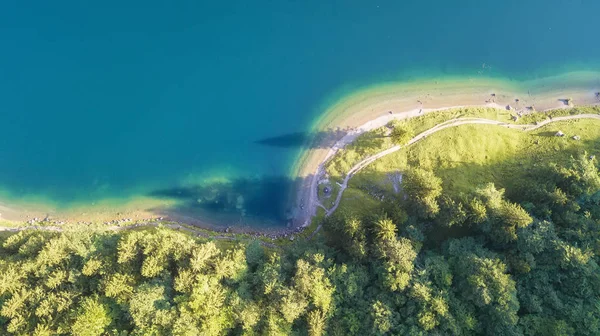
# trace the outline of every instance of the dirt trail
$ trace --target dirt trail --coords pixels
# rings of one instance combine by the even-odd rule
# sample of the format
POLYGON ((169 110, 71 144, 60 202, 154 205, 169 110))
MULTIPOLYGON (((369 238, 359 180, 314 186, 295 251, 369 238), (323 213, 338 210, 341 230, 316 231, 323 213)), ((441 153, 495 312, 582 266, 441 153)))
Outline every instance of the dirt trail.
MULTIPOLYGON (((495 125, 515 129, 521 129, 524 131, 532 131, 553 122, 577 119, 596 119, 600 120, 600 115, 592 114, 582 114, 569 116, 557 117, 540 122, 535 125, 527 124, 512 124, 499 121, 479 118, 462 118, 449 120, 439 124, 426 131, 423 132, 411 139, 406 146, 413 144, 435 133, 447 128, 468 124, 482 124, 495 125)), ((358 163, 351 168, 340 185, 340 189, 333 206, 328 210, 326 210, 326 216, 330 216, 337 208, 350 179, 358 172, 363 169, 376 160, 399 150, 403 147, 399 145, 397 145, 368 157, 358 163)), ((321 208, 322 205, 316 201, 321 208)))

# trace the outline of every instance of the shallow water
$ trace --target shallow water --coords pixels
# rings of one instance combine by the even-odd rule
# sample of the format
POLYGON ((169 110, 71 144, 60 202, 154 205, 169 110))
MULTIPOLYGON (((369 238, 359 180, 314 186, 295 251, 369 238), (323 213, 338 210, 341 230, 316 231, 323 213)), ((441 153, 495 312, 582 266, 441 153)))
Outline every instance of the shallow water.
POLYGON ((591 0, 568 1, 548 0, 512 1, 327 1, 237 1, 217 2, 183 1, 175 5, 160 1, 119 2, 43 1, 26 2, 9 0, 0 2, 0 117, 0 186, 6 199, 16 201, 39 200, 63 207, 117 197, 124 198, 147 195, 176 199, 182 202, 182 209, 216 213, 235 213, 245 217, 279 219, 284 216, 285 196, 290 185, 289 170, 310 137, 309 130, 326 105, 359 88, 387 81, 449 76, 531 78, 569 70, 599 69, 600 47, 596 40, 600 2, 591 0))

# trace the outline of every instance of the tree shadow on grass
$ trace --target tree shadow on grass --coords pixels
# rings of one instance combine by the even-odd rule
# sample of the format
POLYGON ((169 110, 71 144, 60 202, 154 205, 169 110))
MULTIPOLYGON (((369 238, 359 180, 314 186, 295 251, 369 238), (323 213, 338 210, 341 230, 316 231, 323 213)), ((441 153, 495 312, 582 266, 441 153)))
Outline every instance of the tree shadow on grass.
POLYGON ((558 131, 545 131, 543 132, 539 132, 534 134, 535 136, 546 137, 555 137, 558 131))

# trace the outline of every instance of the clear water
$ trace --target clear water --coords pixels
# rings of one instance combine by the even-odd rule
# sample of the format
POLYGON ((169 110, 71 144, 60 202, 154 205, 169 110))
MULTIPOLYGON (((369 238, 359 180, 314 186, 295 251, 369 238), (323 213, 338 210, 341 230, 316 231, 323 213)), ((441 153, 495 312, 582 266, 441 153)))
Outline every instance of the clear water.
POLYGON ((249 216, 271 218, 280 216, 284 191, 289 187, 288 172, 303 143, 301 138, 321 112, 323 105, 350 89, 384 81, 444 75, 476 75, 529 78, 570 69, 599 69, 600 45, 597 41, 599 0, 417 1, 264 1, 97 1, 25 1, 5 0, 0 3, 0 184, 6 198, 17 200, 35 197, 63 207, 108 198, 147 195, 185 199, 207 211, 227 211, 222 205, 233 194, 220 194, 213 189, 226 188, 244 196, 249 216), (196 187, 196 182, 226 178, 230 182, 207 189, 196 187), (273 145, 260 140, 292 134, 290 143, 273 145), (211 200, 203 203, 193 202, 199 198, 211 200))

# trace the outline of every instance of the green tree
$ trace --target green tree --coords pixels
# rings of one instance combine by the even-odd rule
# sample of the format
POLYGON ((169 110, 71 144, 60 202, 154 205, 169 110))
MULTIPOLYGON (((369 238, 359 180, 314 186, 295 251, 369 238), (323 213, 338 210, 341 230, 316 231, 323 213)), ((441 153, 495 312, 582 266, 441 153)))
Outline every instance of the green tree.
POLYGON ((383 216, 374 222, 373 229, 377 241, 382 242, 394 240, 396 239, 396 233, 397 229, 395 224, 393 223, 391 219, 387 218, 387 216, 383 216))
POLYGON ((450 241, 447 248, 447 252, 456 275, 457 295, 480 311, 480 321, 483 321, 482 328, 486 334, 503 335, 518 334, 516 326, 518 319, 519 304, 515 282, 507 272, 506 265, 492 252, 486 249, 469 237, 450 241))
POLYGON ((494 184, 490 183, 484 187, 476 190, 477 195, 481 198, 482 202, 486 206, 487 219, 481 226, 482 231, 488 234, 493 241, 499 244, 506 244, 510 242, 514 242, 517 238, 517 230, 526 227, 531 224, 533 220, 529 214, 519 205, 509 202, 504 199, 504 189, 499 190, 495 188, 494 184))
POLYGON ((353 257, 359 259, 365 258, 367 253, 367 242, 366 231, 362 220, 357 217, 343 214, 335 214, 327 218, 324 223, 324 228, 328 242, 333 246, 340 248, 353 257))
POLYGON ((108 308, 98 300, 98 298, 89 297, 84 299, 81 303, 74 320, 71 329, 72 334, 78 336, 90 336, 103 335, 105 332, 107 327, 111 324, 111 320, 108 308))
POLYGON ((446 195, 442 195, 439 199, 440 211, 436 218, 436 223, 443 227, 451 227, 456 225, 460 225, 464 224, 467 219, 467 212, 465 208, 461 202, 458 202, 446 195))
POLYGON ((414 136, 414 131, 412 127, 406 123, 402 122, 397 123, 393 124, 393 128, 391 132, 390 136, 393 142, 398 145, 404 145, 408 143, 414 136))
POLYGON ((380 301, 376 301, 371 308, 371 312, 374 323, 373 328, 373 333, 378 335, 382 335, 387 333, 392 327, 392 312, 388 306, 380 301))
POLYGON ((575 196, 586 194, 590 195, 600 191, 600 177, 595 158, 590 158, 587 152, 585 152, 575 157, 571 157, 570 165, 566 167, 554 166, 555 171, 560 179, 558 183, 562 190, 566 190, 571 194, 575 196))
POLYGON ((309 312, 307 316, 308 331, 310 336, 319 336, 323 335, 325 328, 325 324, 326 320, 325 313, 320 310, 314 310, 309 312))
POLYGON ((173 313, 170 301, 165 292, 165 287, 163 286, 144 283, 135 289, 134 293, 128 303, 128 309, 134 325, 137 331, 141 334, 162 334, 167 333, 173 320, 173 313))
POLYGON ((408 287, 411 277, 411 273, 414 268, 414 262, 417 256, 417 252, 410 240, 403 237, 388 241, 378 247, 380 256, 383 260, 383 267, 386 271, 383 275, 383 281, 386 288, 393 291, 402 291, 408 287))
POLYGON ((425 218, 433 218, 439 211, 439 207, 437 200, 442 192, 442 181, 433 172, 419 168, 412 168, 405 173, 402 182, 402 187, 407 196, 410 207, 410 209, 414 209, 416 215, 425 218))
POLYGON ((324 255, 318 253, 310 256, 310 260, 299 259, 296 264, 296 272, 292 280, 296 290, 307 298, 311 305, 318 309, 326 315, 332 307, 333 294, 335 290, 326 274, 324 266, 324 255))

